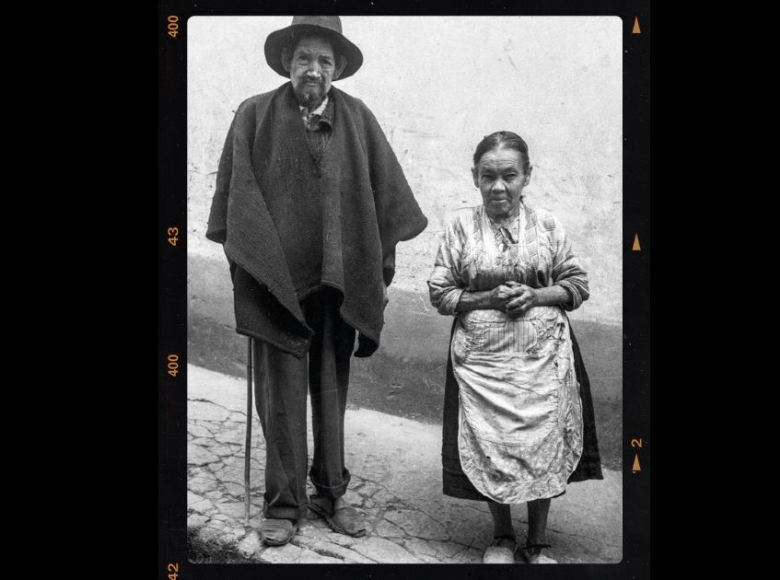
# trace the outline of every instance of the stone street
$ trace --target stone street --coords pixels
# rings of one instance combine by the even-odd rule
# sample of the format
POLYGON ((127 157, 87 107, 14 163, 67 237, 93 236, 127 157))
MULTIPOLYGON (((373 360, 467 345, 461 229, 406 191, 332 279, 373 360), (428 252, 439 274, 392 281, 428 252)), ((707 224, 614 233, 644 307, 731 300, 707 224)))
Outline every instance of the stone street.
MULTIPOLYGON (((190 365, 188 369, 188 533, 191 562, 327 563, 479 563, 492 535, 491 519, 486 504, 446 497, 441 493, 441 427, 365 409, 348 408, 346 419, 347 465, 353 476, 345 499, 365 513, 369 532, 361 539, 331 532, 324 520, 309 512, 293 542, 283 547, 265 547, 259 535, 264 487, 264 442, 260 425, 254 413, 251 467, 251 510, 248 524, 245 519, 244 488, 244 452, 246 421, 246 381, 190 365)), ((622 559, 622 478, 620 472, 605 470, 605 480, 572 484, 563 497, 553 500, 548 525, 549 555, 562 563, 616 563, 622 559)), ((525 506, 513 506, 514 525, 520 544, 525 542, 527 522, 525 506)))

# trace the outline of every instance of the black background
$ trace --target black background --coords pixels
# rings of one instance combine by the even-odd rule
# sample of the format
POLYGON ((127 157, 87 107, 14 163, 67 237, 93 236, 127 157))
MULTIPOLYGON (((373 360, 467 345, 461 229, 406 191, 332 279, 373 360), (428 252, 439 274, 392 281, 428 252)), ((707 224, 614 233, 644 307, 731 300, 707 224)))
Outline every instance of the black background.
POLYGON ((158 536, 157 579, 167 580, 169 563, 178 563, 178 580, 259 578, 265 576, 283 579, 308 575, 324 578, 402 578, 409 580, 439 576, 458 578, 547 578, 650 579, 650 479, 652 474, 650 416, 650 255, 652 251, 650 193, 650 42, 652 27, 649 1, 496 1, 431 3, 377 0, 360 2, 330 1, 263 2, 244 0, 160 1, 154 30, 158 40, 158 422, 158 536), (192 564, 188 561, 186 518, 186 435, 187 333, 186 274, 187 262, 186 149, 187 127, 186 102, 187 18, 196 15, 289 15, 293 13, 353 15, 439 15, 618 16, 623 20, 624 189, 623 194, 623 333, 623 394, 624 438, 623 471, 624 513, 623 561, 617 564, 534 566, 488 566, 463 564, 331 565, 192 564), (641 451, 642 471, 631 473, 635 450, 629 443, 634 438, 644 441, 641 451), (179 374, 172 378, 167 372, 167 355, 179 354, 179 374), (167 35, 167 16, 178 15, 179 33, 175 39, 167 35), (168 243, 167 229, 173 225, 179 228, 179 240, 175 248, 168 243), (641 251, 631 251, 634 235, 639 234, 641 251), (639 18, 641 34, 632 34, 635 16, 639 18))

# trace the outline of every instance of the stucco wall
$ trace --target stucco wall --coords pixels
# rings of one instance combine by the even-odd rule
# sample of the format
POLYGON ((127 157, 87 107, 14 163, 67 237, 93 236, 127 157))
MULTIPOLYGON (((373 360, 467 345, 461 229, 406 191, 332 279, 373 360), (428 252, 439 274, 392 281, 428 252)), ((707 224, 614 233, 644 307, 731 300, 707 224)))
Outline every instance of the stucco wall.
MULTIPOLYGON (((343 17, 344 32, 364 52, 364 64, 358 74, 335 85, 361 99, 371 108, 385 131, 430 224, 427 230, 413 241, 399 245, 397 285, 400 289, 427 294, 425 281, 431 269, 438 236, 447 217, 455 209, 480 203, 480 196, 470 179, 471 154, 481 137, 497 129, 515 130, 527 140, 534 169, 532 181, 526 191, 528 201, 554 211, 569 231, 590 275, 592 298, 573 317, 619 324, 622 310, 621 218, 622 212, 622 34, 620 18, 564 17, 343 17)), ((188 20, 188 53, 189 251, 206 256, 222 257, 221 249, 203 238, 219 155, 234 111, 244 98, 275 88, 286 81, 267 67, 262 53, 266 34, 289 24, 290 17, 195 17, 188 20)))

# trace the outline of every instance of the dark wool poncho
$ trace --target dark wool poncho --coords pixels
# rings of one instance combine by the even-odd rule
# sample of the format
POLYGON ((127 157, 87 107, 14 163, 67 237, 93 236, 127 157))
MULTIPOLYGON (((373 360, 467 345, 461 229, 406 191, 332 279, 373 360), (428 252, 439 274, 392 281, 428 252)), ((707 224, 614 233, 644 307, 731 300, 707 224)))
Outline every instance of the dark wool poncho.
POLYGON ((208 224, 207 239, 223 244, 233 274, 236 332, 262 340, 298 357, 306 355, 313 333, 306 324, 298 303, 315 290, 326 285, 342 291, 341 317, 360 333, 360 345, 354 356, 369 356, 378 348, 383 322, 383 258, 393 255, 397 242, 412 239, 428 225, 407 182, 400 165, 375 117, 362 102, 333 87, 328 94, 333 103, 333 127, 320 155, 315 155, 303 124, 292 86, 289 82, 274 91, 253 97, 241 104, 230 127, 218 169, 217 183, 208 224))

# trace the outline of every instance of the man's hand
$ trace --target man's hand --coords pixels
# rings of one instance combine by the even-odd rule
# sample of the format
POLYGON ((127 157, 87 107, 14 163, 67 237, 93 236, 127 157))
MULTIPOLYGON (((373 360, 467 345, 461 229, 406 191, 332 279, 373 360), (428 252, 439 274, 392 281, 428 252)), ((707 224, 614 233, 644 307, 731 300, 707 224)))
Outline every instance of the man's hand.
POLYGON ((508 282, 514 297, 506 305, 505 311, 508 315, 516 318, 523 315, 526 311, 532 307, 539 305, 539 297, 536 290, 526 285, 515 282, 508 282))

